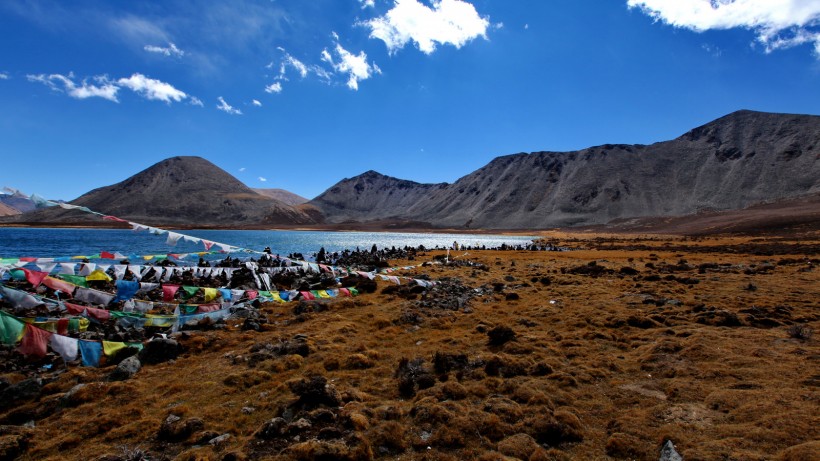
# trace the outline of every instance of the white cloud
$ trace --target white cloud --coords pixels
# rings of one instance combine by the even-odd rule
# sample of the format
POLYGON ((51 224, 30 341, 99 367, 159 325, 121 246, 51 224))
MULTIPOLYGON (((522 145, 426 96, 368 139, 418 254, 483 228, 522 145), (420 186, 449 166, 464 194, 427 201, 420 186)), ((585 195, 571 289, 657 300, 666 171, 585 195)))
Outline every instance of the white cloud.
POLYGON ((267 178, 261 177, 262 176, 258 177, 258 180, 262 182, 266 182, 267 180, 267 178))
POLYGON ((288 53, 286 52, 283 60, 280 65, 280 72, 279 77, 284 79, 288 67, 295 69, 299 73, 302 78, 306 77, 308 73, 308 69, 306 65, 288 53))
POLYGON ((198 98, 193 96, 190 96, 189 104, 190 104, 195 106, 204 107, 204 103, 198 98))
POLYGON ((279 93, 283 90, 281 83, 277 81, 265 87, 265 91, 268 93, 279 93))
POLYGON ((244 167, 240 167, 238 171, 241 172, 243 172, 247 169, 244 167))
POLYGON ((8 74, 5 72, 0 72, 0 80, 6 80, 10 78, 8 74))
POLYGON ((363 51, 355 55, 344 49, 338 42, 335 47, 335 51, 338 57, 338 61, 334 60, 330 53, 326 49, 321 52, 321 59, 329 64, 338 73, 347 74, 348 78, 347 85, 350 89, 358 90, 358 82, 370 78, 374 73, 380 75, 381 71, 375 63, 371 64, 367 62, 367 56, 363 51))
POLYGON ((815 30, 820 24, 820 2, 813 0, 678 0, 674 1, 660 0, 627 0, 628 8, 636 8, 655 19, 676 27, 684 28, 699 32, 707 30, 741 28, 752 30, 757 34, 757 41, 762 44, 767 52, 778 49, 791 47, 806 43, 813 43, 816 53, 820 58, 820 31, 815 30))
POLYGON ((187 98, 187 94, 175 88, 170 84, 154 79, 149 78, 139 73, 135 73, 130 78, 122 78, 117 81, 118 84, 135 92, 150 100, 157 100, 169 103, 172 101, 179 102, 187 98))
POLYGON ((219 96, 218 99, 219 103, 216 107, 220 110, 232 115, 242 115, 241 111, 229 105, 223 98, 224 97, 219 96))
POLYGON ((93 97, 99 97, 114 102, 118 102, 117 93, 120 88, 110 81, 107 76, 99 76, 92 78, 97 84, 90 84, 85 78, 79 85, 75 83, 73 73, 69 73, 68 76, 57 74, 51 74, 27 75, 27 79, 32 82, 38 82, 44 84, 55 91, 64 92, 72 98, 81 99, 85 99, 93 97))
POLYGON ((425 54, 430 54, 435 51, 437 44, 448 44, 459 48, 477 37, 486 37, 486 31, 490 24, 488 19, 479 16, 473 5, 461 0, 432 0, 432 9, 416 0, 395 0, 394 6, 384 16, 359 23, 371 29, 370 37, 382 40, 386 45, 390 54, 402 48, 411 41, 425 54))
POLYGON ((367 7, 375 7, 375 0, 359 0, 360 3, 362 8, 363 9, 367 7))
POLYGON ((251 103, 253 106, 258 107, 262 107, 262 103, 259 101, 255 99, 253 99, 251 103))
POLYGON ((173 56, 178 58, 184 56, 185 52, 177 47, 174 43, 169 42, 167 47, 163 47, 151 45, 144 46, 144 50, 153 53, 163 54, 164 56, 169 57, 173 56))

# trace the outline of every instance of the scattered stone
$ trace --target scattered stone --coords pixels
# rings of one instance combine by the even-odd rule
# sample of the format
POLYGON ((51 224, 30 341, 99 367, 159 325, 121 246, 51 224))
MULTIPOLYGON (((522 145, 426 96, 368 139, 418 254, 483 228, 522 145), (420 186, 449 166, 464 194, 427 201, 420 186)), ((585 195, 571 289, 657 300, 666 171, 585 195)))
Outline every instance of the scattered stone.
POLYGON ((660 456, 659 461, 683 461, 683 459, 679 453, 675 449, 674 445, 671 440, 667 440, 662 449, 660 456))
POLYGON ((129 379, 135 375, 140 370, 141 366, 139 359, 135 356, 130 356, 119 363, 113 372, 109 376, 110 381, 120 381, 129 379))
POLYGON ((225 433, 208 441, 208 444, 213 446, 217 446, 222 444, 226 442, 231 438, 231 434, 227 433, 225 433))

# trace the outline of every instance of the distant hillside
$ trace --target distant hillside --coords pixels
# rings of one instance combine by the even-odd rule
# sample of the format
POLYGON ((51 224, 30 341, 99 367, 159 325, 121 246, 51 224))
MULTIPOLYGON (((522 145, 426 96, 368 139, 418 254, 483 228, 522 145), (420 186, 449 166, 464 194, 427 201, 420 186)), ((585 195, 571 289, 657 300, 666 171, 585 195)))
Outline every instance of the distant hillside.
POLYGON ((277 200, 294 207, 306 203, 310 200, 303 197, 283 189, 279 189, 273 188, 269 189, 257 188, 253 188, 254 191, 260 194, 277 200))
POLYGON ((604 145, 573 152, 539 152, 498 157, 485 166, 451 184, 421 184, 389 177, 370 171, 356 177, 342 180, 309 203, 323 213, 329 223, 384 220, 427 222, 436 227, 469 228, 522 228, 529 229, 604 224, 621 218, 683 216, 699 212, 740 209, 755 204, 820 193, 820 117, 739 111, 692 130, 674 140, 648 145, 604 145))
POLYGON ((11 216, 20 214, 21 212, 18 210, 2 203, 0 203, 0 216, 11 216))
MULTIPOLYGON (((258 194, 224 171, 205 159, 197 157, 174 157, 162 161, 120 183, 96 189, 85 194, 69 203, 88 207, 96 211, 130 220, 153 225, 252 226, 282 224, 309 224, 315 222, 314 218, 280 201, 258 194)), ((17 217, 16 221, 33 222, 56 222, 100 220, 83 213, 55 208, 37 210, 17 217)))
POLYGON ((19 197, 15 195, 5 194, 0 194, 0 204, 1 204, 16 211, 14 214, 22 213, 30 211, 36 208, 34 203, 29 198, 25 197, 19 197))

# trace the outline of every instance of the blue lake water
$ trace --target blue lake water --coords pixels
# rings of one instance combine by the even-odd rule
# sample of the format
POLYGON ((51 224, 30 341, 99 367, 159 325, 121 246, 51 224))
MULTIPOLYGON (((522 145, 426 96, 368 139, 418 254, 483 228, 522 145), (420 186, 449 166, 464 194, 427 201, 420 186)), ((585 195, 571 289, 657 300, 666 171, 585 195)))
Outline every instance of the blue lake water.
MULTIPOLYGON (((346 249, 369 249, 374 244, 380 248, 424 245, 428 248, 449 247, 455 240, 461 245, 495 247, 502 245, 527 245, 535 236, 515 236, 468 234, 358 232, 288 231, 233 230, 186 230, 179 233, 230 245, 260 251, 269 246, 274 254, 286 255, 292 253, 313 254, 322 247, 331 252, 346 249)), ((203 245, 181 240, 174 246, 166 245, 166 236, 128 230, 40 228, 0 228, 0 258, 35 257, 57 257, 96 254, 103 251, 134 255, 181 253, 204 251, 203 245)))

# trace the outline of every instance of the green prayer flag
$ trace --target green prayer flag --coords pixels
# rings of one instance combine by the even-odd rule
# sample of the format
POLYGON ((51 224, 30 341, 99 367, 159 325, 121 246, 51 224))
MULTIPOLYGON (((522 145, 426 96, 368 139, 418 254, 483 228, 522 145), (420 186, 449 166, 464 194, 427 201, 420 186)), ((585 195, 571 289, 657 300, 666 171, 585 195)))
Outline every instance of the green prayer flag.
POLYGON ((86 277, 84 276, 76 275, 62 274, 58 274, 59 278, 75 285, 82 287, 88 287, 86 277))
POLYGON ((14 345, 19 341, 23 334, 25 324, 14 317, 0 311, 0 340, 3 344, 14 345))
POLYGON ((189 298, 193 296, 199 291, 199 287, 191 286, 182 286, 182 288, 186 294, 185 299, 189 298))

